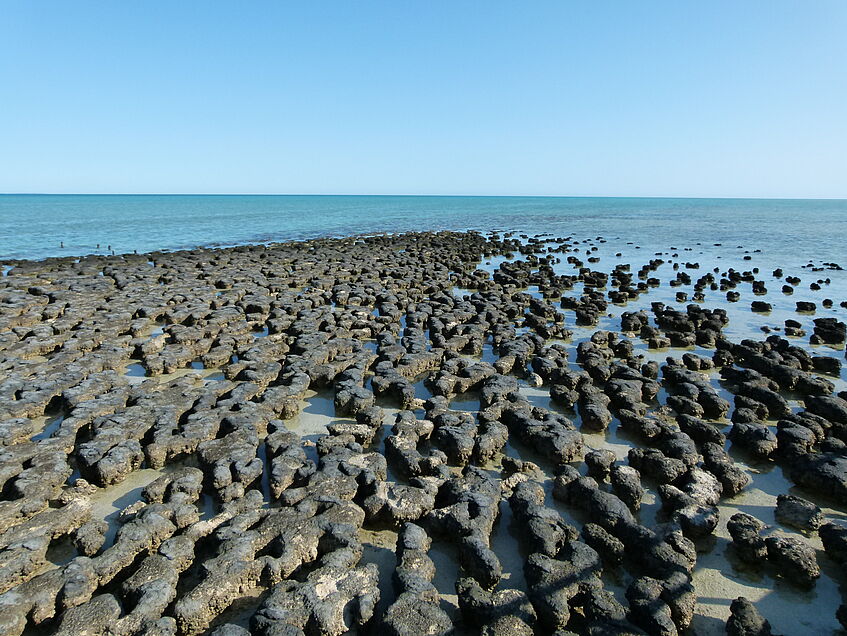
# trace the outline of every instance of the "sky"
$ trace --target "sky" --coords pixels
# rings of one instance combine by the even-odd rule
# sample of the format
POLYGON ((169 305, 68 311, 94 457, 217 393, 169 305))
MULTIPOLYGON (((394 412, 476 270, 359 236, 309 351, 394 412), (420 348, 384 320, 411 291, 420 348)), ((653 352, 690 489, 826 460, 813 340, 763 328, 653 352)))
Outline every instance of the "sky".
POLYGON ((115 2, 0 0, 0 193, 270 193, 557 195, 846 198, 847 192, 847 1, 837 0, 652 1, 557 1, 298 2, 115 2))

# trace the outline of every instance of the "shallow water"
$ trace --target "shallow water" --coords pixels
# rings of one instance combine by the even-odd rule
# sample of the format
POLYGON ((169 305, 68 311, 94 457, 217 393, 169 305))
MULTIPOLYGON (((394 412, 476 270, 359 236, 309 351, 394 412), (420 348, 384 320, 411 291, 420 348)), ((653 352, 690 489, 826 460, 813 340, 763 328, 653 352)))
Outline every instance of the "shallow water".
POLYGON ((131 472, 124 481, 114 485, 99 489, 90 497, 92 505, 92 519, 104 519, 108 525, 103 549, 107 549, 113 544, 115 536, 122 525, 119 518, 121 510, 141 500, 141 495, 144 488, 157 478, 166 473, 168 469, 141 469, 131 472))
POLYGON ((40 418, 36 418, 32 421, 36 424, 35 428, 40 430, 30 438, 33 441, 37 441, 51 437, 59 428, 65 417, 65 413, 61 412, 57 414, 47 415, 40 418))
POLYGON ((209 382, 226 380, 222 371, 220 368, 206 368, 200 361, 193 361, 189 366, 170 373, 153 376, 147 376, 147 370, 142 364, 135 362, 128 364, 124 370, 124 376, 130 384, 136 385, 148 381, 153 381, 159 383, 167 382, 180 377, 191 376, 195 377, 198 381, 209 382))
MULTIPOLYGON (((320 391, 308 390, 302 403, 303 408, 298 414, 285 422, 287 428, 301 436, 302 439, 314 441, 317 437, 328 434, 327 427, 337 420, 343 419, 335 417, 334 395, 331 390, 324 390, 320 391)), ((316 453, 313 459, 317 458, 316 453)))
POLYGON ((0 258, 37 258, 95 253, 106 254, 108 245, 118 253, 231 245, 366 233, 430 230, 517 230, 531 234, 548 232, 561 236, 621 237, 648 252, 651 245, 676 246, 720 243, 733 246, 756 242, 755 246, 771 253, 801 257, 812 255, 825 260, 843 259, 843 249, 834 238, 847 236, 847 200, 704 199, 547 197, 332 196, 91 195, 0 195, 0 258))
POLYGON ((380 599, 377 607, 380 615, 396 598, 393 582, 393 575, 396 564, 396 557, 397 531, 390 529, 363 529, 358 532, 358 537, 363 545, 364 551, 359 565, 364 565, 370 563, 377 565, 379 572, 379 583, 380 599))
POLYGON ((450 616, 454 623, 459 623, 461 618, 458 605, 458 596, 454 585, 460 576, 459 555, 457 546, 440 538, 434 538, 428 553, 436 568, 436 575, 432 582, 439 594, 441 608, 450 616))

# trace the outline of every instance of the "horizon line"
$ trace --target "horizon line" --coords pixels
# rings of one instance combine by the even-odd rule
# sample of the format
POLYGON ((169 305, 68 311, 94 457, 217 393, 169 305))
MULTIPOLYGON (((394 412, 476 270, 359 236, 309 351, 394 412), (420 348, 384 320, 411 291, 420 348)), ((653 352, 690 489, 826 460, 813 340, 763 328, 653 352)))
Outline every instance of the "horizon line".
POLYGON ((378 193, 273 193, 238 192, 218 193, 188 192, 20 192, 1 192, 0 196, 175 196, 197 196, 220 197, 250 196, 263 197, 358 197, 455 198, 551 198, 574 199, 672 199, 705 200, 715 199, 726 200, 800 200, 845 201, 847 197, 813 196, 703 196, 681 195, 609 195, 577 194, 420 194, 400 193, 396 194, 378 193))

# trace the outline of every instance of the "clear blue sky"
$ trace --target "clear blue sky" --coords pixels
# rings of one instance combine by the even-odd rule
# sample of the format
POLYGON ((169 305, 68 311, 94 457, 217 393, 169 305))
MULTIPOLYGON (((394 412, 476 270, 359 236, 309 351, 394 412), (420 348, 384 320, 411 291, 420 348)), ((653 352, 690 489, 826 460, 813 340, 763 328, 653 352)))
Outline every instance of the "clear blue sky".
POLYGON ((166 2, 0 1, 0 192, 396 193, 814 197, 847 197, 847 0, 451 2, 166 2))

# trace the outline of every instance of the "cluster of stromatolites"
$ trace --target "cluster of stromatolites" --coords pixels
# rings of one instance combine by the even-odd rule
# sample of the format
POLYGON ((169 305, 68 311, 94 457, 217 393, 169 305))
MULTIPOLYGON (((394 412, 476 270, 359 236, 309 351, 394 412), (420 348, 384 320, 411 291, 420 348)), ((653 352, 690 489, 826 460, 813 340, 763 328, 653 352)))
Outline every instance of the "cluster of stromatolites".
MULTIPOLYGON (((752 477, 727 451, 730 443, 759 461, 778 463, 799 487, 847 506, 847 401, 825 374, 839 374, 839 358, 814 354, 778 335, 732 343, 725 335, 727 311, 698 304, 651 305, 622 314, 620 329, 596 331, 576 344, 565 324, 594 326, 612 303, 637 303, 660 283, 657 258, 631 273, 629 264, 595 272, 572 254, 569 240, 461 233, 421 233, 221 249, 16 263, 0 283, 0 633, 337 635, 344 634, 678 634, 689 628, 698 603, 691 576, 698 559, 697 542, 712 535, 719 521, 719 503, 745 490, 752 477), (525 585, 505 586, 503 559, 491 542, 503 508, 513 514, 525 585), (434 541, 456 548, 458 613, 445 610, 431 549, 434 541), (317 435, 301 435, 296 426, 315 391, 333 396, 336 419, 317 435), (370 536, 390 530, 395 566, 388 574, 364 556, 370 536), (587 442, 613 425, 628 433, 632 448, 624 458, 587 442), (159 471, 111 504, 120 513, 106 517, 96 503, 135 476, 159 471), (652 349, 699 346, 661 364, 639 353, 639 341, 652 349), (643 523, 639 513, 647 490, 663 503, 658 522, 643 523), (546 409, 527 397, 526 387, 545 387, 551 400, 546 409), (453 410, 450 402, 467 394, 479 401, 476 410, 453 410), (491 272, 480 269, 480 258, 514 253, 491 272), (624 595, 607 589, 605 572, 627 581, 624 595), (735 403, 721 396, 707 372, 717 370, 735 403), (581 524, 562 518, 558 505, 572 509, 581 524), (552 265, 569 263, 573 272, 558 275, 552 265)), ((802 539, 768 534, 757 516, 739 512, 728 523, 735 555, 799 587, 814 586, 820 574, 817 552, 802 539)), ((784 494, 779 498, 776 519, 821 538, 829 560, 847 561, 847 531, 802 497, 784 494)), ((683 269, 672 282, 681 302, 703 300, 703 292, 758 284, 751 272, 710 273, 694 282, 683 269)), ((751 601, 733 600, 726 629, 730 634, 767 635, 771 629, 751 601)), ((812 339, 840 347, 846 326, 834 318, 817 318, 812 339)), ((806 337, 799 322, 788 321, 786 335, 806 337)))

